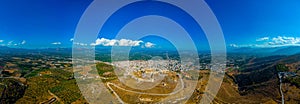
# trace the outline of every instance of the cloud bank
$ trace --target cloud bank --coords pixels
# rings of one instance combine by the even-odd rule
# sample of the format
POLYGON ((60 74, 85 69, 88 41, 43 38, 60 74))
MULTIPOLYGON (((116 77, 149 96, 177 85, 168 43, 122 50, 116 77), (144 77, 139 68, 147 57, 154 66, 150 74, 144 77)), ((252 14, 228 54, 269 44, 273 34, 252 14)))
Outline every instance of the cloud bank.
POLYGON ((50 44, 56 45, 60 45, 62 43, 60 42, 54 42, 50 44))
MULTIPOLYGON (((138 40, 122 39, 119 40, 115 39, 109 39, 103 38, 99 39, 99 38, 94 42, 96 43, 92 43, 89 45, 96 46, 100 45, 103 46, 129 46, 133 47, 137 46, 141 46, 144 41, 138 40)), ((154 47, 155 44, 150 42, 146 42, 145 47, 150 48, 154 47)))
POLYGON ((265 37, 261 38, 255 40, 257 41, 264 41, 269 40, 269 37, 265 37))
POLYGON ((1 46, 21 46, 26 44, 26 41, 25 40, 18 42, 13 41, 9 41, 6 43, 4 43, 4 40, 0 40, 0 43, 2 43, 1 46))
POLYGON ((150 48, 154 47, 155 44, 151 43, 152 42, 147 42, 145 45, 146 48, 150 48))
POLYGON ((279 37, 275 37, 271 40, 273 41, 268 42, 269 45, 300 45, 300 37, 288 37, 282 36, 284 37, 281 36, 277 36, 279 37))
POLYGON ((265 48, 276 47, 293 46, 300 46, 300 37, 292 37, 282 36, 279 36, 271 38, 269 37, 265 37, 256 39, 256 42, 259 42, 255 44, 238 45, 234 44, 230 44, 229 46, 232 47, 236 47, 234 48, 241 47, 252 47, 265 48))

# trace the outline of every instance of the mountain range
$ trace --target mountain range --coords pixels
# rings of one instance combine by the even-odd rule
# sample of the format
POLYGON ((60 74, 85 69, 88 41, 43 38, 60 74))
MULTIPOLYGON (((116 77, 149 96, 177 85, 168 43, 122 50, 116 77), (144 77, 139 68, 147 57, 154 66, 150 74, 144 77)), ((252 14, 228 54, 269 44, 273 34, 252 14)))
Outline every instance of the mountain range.
POLYGON ((228 52, 233 53, 241 53, 257 55, 267 56, 280 55, 293 55, 299 53, 300 53, 300 46, 286 46, 284 47, 280 47, 264 48, 255 48, 249 47, 233 48, 228 48, 228 52))

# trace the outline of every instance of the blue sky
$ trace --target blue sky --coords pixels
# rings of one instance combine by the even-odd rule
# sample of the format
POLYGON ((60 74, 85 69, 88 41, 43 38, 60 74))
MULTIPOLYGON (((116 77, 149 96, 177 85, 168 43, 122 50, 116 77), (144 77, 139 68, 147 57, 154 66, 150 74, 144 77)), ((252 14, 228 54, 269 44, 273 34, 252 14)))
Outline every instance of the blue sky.
POLYGON ((13 40, 13 44, 18 44, 24 40, 26 41, 26 47, 37 47, 35 48, 44 47, 49 47, 54 46, 50 43, 59 42, 63 44, 70 44, 69 39, 73 37, 74 31, 82 13, 83 13, 86 7, 90 4, 90 0, 0 0, 0 40, 4 40, 3 44, 7 44, 13 40))
POLYGON ((300 37, 300 19, 299 21, 300 15, 300 0, 291 0, 287 1, 279 0, 234 0, 234 2, 227 0, 206 0, 214 12, 218 19, 223 29, 224 34, 226 38, 227 44, 233 44, 245 46, 250 45, 263 45, 267 42, 272 42, 276 41, 278 37, 291 37, 295 38, 300 37), (269 40, 261 41, 257 42, 258 38, 263 38, 268 36, 269 40))
MULTIPOLYGON (((237 47, 272 47, 292 45, 296 45, 300 44, 300 0, 294 0, 284 1, 282 0, 206 0, 206 1, 215 14, 223 30, 226 43, 228 46, 237 47)), ((71 47, 72 42, 69 40, 74 36, 74 32, 77 24, 82 14, 91 2, 91 0, 0 0, 0 45, 4 45, 12 47, 35 48, 58 47, 71 47)), ((109 36, 102 36, 106 39, 100 39, 103 37, 99 37, 98 45, 120 44, 125 42, 124 46, 138 46, 142 45, 146 46, 146 43, 156 44, 150 47, 160 47, 167 42, 157 41, 150 38, 149 39, 145 38, 141 44, 138 40, 127 39, 120 41, 122 39, 114 40, 109 36)), ((190 23, 190 21, 186 21, 186 25, 190 23)), ((175 15, 171 13, 165 15, 175 15)), ((113 27, 108 26, 108 30, 113 27)), ((132 15, 140 15, 138 14, 129 14, 132 15)))

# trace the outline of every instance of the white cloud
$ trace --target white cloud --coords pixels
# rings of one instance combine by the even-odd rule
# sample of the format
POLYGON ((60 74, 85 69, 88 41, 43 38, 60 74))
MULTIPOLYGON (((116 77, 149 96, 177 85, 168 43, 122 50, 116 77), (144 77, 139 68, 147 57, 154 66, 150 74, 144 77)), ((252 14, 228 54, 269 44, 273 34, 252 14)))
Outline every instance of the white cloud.
POLYGON ((118 40, 114 39, 110 40, 110 39, 101 38, 101 39, 98 38, 95 43, 90 44, 94 46, 100 45, 105 46, 140 46, 141 42, 142 43, 144 42, 140 40, 136 40, 122 39, 118 40))
POLYGON ((230 44, 229 46, 231 47, 238 48, 239 46, 235 44, 230 44))
POLYGON ((121 46, 139 46, 141 42, 142 43, 144 41, 137 40, 139 41, 135 41, 126 39, 122 39, 120 40, 118 45, 121 46))
MULTIPOLYGON (((88 44, 77 42, 72 43, 75 45, 85 46, 89 45, 88 44)), ((71 38, 69 41, 73 42, 74 40, 74 38, 71 38)))
POLYGON ((12 45, 13 43, 13 41, 9 41, 7 45, 12 45))
MULTIPOLYGON (((22 41, 18 43, 17 43, 13 41, 6 42, 8 43, 6 44, 1 44, 1 46, 17 46, 26 44, 26 41, 24 40, 22 41)), ((2 42, 4 42, 3 40, 2 42)), ((0 41, 0 43, 1 43, 1 42, 0 41)))
POLYGON ((150 48, 154 47, 155 44, 150 42, 146 42, 145 46, 146 48, 150 48))
POLYGON ((56 45, 60 45, 62 43, 60 42, 54 42, 50 44, 56 45))
POLYGON ((279 36, 271 38, 268 37, 260 38, 255 41, 262 41, 265 43, 259 44, 255 44, 239 45, 231 45, 229 46, 236 47, 258 47, 263 48, 272 47, 276 47, 291 46, 300 46, 300 37, 290 37, 282 36, 279 36))
POLYGON ((22 45, 26 44, 26 41, 24 39, 21 43, 22 45))
POLYGON ((269 37, 265 37, 261 38, 255 40, 257 41, 264 41, 269 40, 269 37))
POLYGON ((0 40, 0 43, 4 42, 4 40, 0 40))
POLYGON ((282 36, 284 37, 281 36, 277 36, 279 37, 274 37, 271 42, 268 42, 269 45, 295 45, 300 44, 300 37, 288 37, 282 36))
POLYGON ((77 45, 83 46, 87 46, 89 44, 75 42, 74 44, 77 45))

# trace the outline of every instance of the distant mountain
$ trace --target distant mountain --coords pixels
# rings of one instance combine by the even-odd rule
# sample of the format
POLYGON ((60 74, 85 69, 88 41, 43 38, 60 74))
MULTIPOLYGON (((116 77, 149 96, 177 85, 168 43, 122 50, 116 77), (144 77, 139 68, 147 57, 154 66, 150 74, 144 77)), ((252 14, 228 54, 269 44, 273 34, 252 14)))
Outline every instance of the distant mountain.
POLYGON ((228 52, 233 53, 243 53, 257 55, 267 56, 280 55, 293 55, 299 53, 300 53, 300 46, 288 46, 284 47, 280 47, 264 48, 254 48, 248 47, 236 48, 232 48, 228 50, 228 52))
POLYGON ((0 50, 11 49, 9 47, 5 46, 0 46, 0 50))
POLYGON ((7 53, 9 53, 13 52, 14 48, 10 48, 5 46, 0 46, 0 54, 7 53))
POLYGON ((285 47, 277 50, 272 53, 272 54, 279 55, 292 55, 300 53, 300 46, 294 46, 292 47, 285 47))
POLYGON ((244 53, 254 53, 252 54, 261 53, 267 53, 271 52, 275 50, 275 48, 255 48, 247 47, 244 47, 240 48, 236 48, 231 50, 231 52, 244 53))
MULTIPOLYGON (((283 47, 263 48, 254 48, 250 47, 232 48, 227 48, 227 52, 230 53, 239 53, 251 55, 262 56, 262 57, 278 55, 287 55, 287 56, 296 54, 300 53, 300 46, 285 46, 287 47, 283 47)), ((72 48, 52 48, 34 49, 16 48, 12 48, 4 46, 0 46, 0 53, 9 53, 14 52, 12 53, 19 52, 39 52, 58 53, 70 53, 72 52, 72 48)), ((152 52, 156 53, 161 52, 165 53, 166 52, 175 52, 179 51, 175 49, 153 48, 147 48, 135 47, 131 47, 130 53, 131 52, 152 52)), ((110 53, 112 49, 112 47, 104 47, 97 46, 95 49, 96 53, 110 53)), ((128 47, 117 47, 119 48, 114 48, 118 50, 128 49, 128 47)), ((199 51, 199 53, 210 53, 210 51, 208 50, 206 51, 199 51)))

